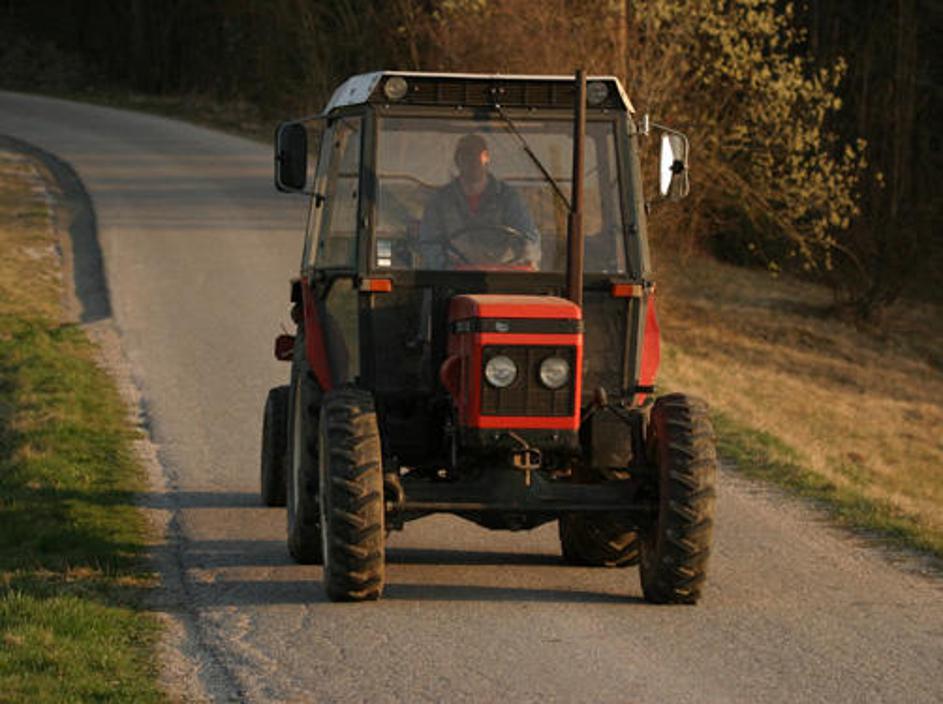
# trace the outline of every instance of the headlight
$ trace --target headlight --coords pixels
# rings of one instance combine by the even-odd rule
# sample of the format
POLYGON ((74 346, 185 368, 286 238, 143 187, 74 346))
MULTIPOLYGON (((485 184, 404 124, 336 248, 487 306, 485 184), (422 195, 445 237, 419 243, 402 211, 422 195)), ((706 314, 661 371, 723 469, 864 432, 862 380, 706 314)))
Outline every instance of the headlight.
POLYGON ((400 76, 394 76, 387 79, 384 85, 384 93, 389 100, 400 100, 408 93, 408 85, 405 79, 400 76))
POLYGON ((549 357, 541 363, 539 370, 539 377, 542 383, 547 387, 551 389, 558 389, 568 382, 570 374, 570 367, 566 360, 559 357, 549 357))
POLYGON ((592 81, 587 84, 587 102, 592 106, 597 106, 602 104, 607 98, 609 93, 609 89, 607 84, 601 81, 592 81))
POLYGON ((492 358, 486 363, 484 373, 488 382, 495 387, 500 388, 504 388, 512 384, 516 378, 517 374, 517 368, 515 364, 509 357, 503 355, 499 355, 492 358))

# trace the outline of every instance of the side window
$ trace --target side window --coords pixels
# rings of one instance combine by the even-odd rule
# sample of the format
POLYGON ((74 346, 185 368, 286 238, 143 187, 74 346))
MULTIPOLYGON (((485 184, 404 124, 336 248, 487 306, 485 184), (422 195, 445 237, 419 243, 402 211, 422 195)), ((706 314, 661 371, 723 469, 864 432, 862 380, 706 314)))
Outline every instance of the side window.
POLYGON ((585 243, 584 264, 587 271, 610 273, 623 273, 627 272, 623 221, 620 206, 620 189, 615 135, 611 129, 601 130, 596 128, 588 131, 586 155, 586 177, 584 183, 584 221, 585 243))
POLYGON ((335 125, 330 140, 322 149, 322 157, 328 158, 318 242, 316 264, 320 267, 345 266, 352 267, 356 266, 357 221, 359 194, 359 173, 362 118, 340 118, 335 125))
MULTIPOLYGON (((327 156, 329 151, 326 145, 329 144, 331 132, 325 132, 325 125, 320 121, 314 130, 308 129, 308 156, 309 166, 313 166, 314 174, 310 173, 313 193, 321 193, 324 188, 324 181, 327 170, 327 156), (322 151, 324 155, 323 160, 321 156, 322 151)), ((321 216, 321 210, 318 206, 317 195, 310 195, 302 259, 302 269, 306 268, 313 260, 321 216)))

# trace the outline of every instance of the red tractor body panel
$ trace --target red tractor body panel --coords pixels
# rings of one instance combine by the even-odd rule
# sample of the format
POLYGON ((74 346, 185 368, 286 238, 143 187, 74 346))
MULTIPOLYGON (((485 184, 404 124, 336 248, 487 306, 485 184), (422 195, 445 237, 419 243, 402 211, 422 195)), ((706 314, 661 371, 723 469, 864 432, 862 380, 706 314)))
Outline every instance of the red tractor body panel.
POLYGON ((449 316, 450 322, 475 318, 559 319, 581 320, 580 308, 568 300, 551 296, 484 294, 454 296, 450 301, 449 316))
MULTIPOLYGON (((638 386, 643 387, 653 388, 660 364, 661 357, 660 328, 656 313, 654 293, 649 297, 646 307, 645 319, 638 386)), ((633 402, 635 406, 640 406, 649 394, 640 392, 634 396, 633 402)))
POLYGON ((303 297, 303 317, 305 336, 305 350, 308 363, 316 378, 321 389, 326 392, 333 388, 333 382, 321 320, 317 304, 307 277, 303 281, 302 293, 303 297))
POLYGON ((448 353, 441 375, 454 400, 460 427, 480 429, 539 429, 577 432, 579 428, 583 338, 580 308, 568 300, 549 296, 493 295, 458 295, 450 301, 448 353), (517 379, 506 389, 497 389, 489 386, 482 373, 491 350, 520 359, 517 379), (565 356, 571 363, 570 380, 560 390, 551 390, 542 385, 537 376, 537 365, 548 356, 565 356))

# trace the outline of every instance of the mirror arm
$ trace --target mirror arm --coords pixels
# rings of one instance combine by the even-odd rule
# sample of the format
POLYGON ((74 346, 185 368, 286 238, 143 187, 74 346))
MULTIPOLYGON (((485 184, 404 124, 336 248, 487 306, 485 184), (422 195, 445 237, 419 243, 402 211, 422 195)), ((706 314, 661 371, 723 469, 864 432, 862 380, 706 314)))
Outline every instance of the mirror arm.
POLYGON ((641 136, 649 136, 653 128, 667 133, 676 135, 684 139, 686 146, 689 146, 689 141, 685 133, 665 125, 651 121, 647 113, 642 116, 641 124, 638 131, 641 136))
POLYGON ((655 122, 651 122, 650 127, 666 132, 670 134, 674 134, 684 138, 687 143, 687 137, 685 133, 678 130, 655 122))

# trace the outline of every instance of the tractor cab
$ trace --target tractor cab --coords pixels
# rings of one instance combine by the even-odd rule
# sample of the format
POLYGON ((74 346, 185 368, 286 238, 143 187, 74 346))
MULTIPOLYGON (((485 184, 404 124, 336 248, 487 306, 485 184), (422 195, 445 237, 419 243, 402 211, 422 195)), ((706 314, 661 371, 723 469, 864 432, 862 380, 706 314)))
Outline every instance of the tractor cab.
MULTIPOLYGON (((288 549, 301 562, 324 562, 328 594, 337 599, 375 599, 381 591, 384 532, 432 513, 451 513, 495 529, 528 529, 557 519, 564 559, 580 564, 623 565, 642 561, 643 590, 654 601, 693 601, 701 583, 678 586, 657 562, 662 555, 663 507, 672 488, 660 478, 680 415, 701 434, 711 431, 701 403, 679 394, 652 401, 660 346, 648 256, 639 151, 649 120, 636 125, 631 104, 618 81, 610 77, 499 76, 381 72, 352 77, 337 89, 322 114, 281 124, 276 133, 276 187, 311 200, 299 277, 292 284, 292 316, 299 329, 276 340, 276 356, 292 363, 290 383, 269 393, 263 431, 262 494, 268 505, 288 504, 288 549)), ((663 193, 686 192, 686 139, 669 129, 663 145, 663 193)), ((692 468, 701 490, 713 482, 713 447, 692 468)), ((712 510, 713 490, 698 495, 699 509, 712 510)))

